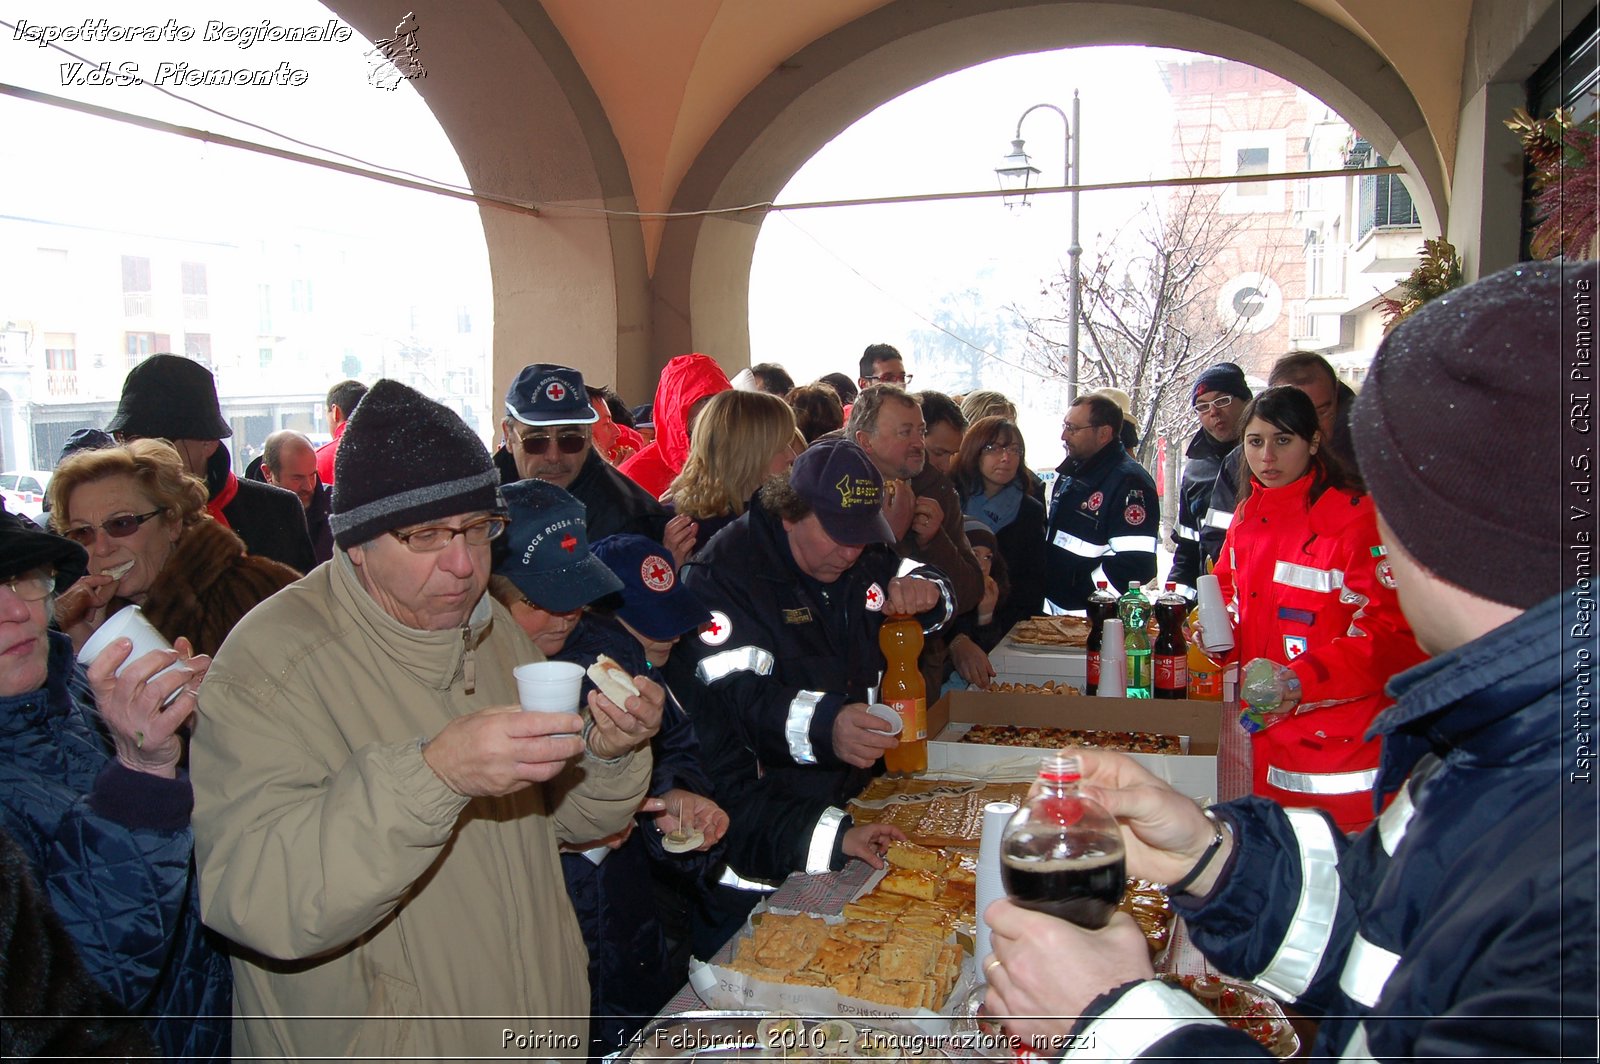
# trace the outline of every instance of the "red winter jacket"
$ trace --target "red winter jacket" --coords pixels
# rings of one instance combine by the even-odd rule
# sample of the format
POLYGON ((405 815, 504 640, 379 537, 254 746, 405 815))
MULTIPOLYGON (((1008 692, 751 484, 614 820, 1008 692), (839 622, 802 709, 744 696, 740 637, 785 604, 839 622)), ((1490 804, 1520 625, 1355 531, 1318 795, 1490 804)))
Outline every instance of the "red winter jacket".
POLYGON ((618 469, 659 499, 683 467, 689 453, 688 412, 695 402, 731 388, 723 369, 710 356, 694 353, 673 358, 661 372, 653 407, 656 430, 655 440, 619 465, 618 469))
POLYGON ((1234 602, 1238 618, 1234 656, 1243 663, 1261 656, 1289 666, 1303 685, 1299 712, 1253 736, 1254 791, 1288 806, 1315 806, 1329 810, 1345 831, 1357 830, 1375 818, 1371 792, 1379 762, 1380 742, 1362 739, 1372 720, 1393 701, 1382 690, 1390 677, 1426 659, 1399 607, 1376 527, 1375 511, 1369 497, 1329 488, 1307 509, 1312 474, 1280 488, 1267 489, 1252 478, 1252 490, 1232 519, 1216 570, 1225 600, 1234 602))

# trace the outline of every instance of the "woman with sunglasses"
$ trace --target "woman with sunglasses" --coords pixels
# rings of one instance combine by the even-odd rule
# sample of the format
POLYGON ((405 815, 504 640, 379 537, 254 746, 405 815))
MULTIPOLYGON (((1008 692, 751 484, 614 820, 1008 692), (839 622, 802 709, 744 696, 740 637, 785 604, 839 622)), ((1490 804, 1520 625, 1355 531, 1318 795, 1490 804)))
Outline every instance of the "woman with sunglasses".
POLYGON ((1253 728, 1254 792, 1286 805, 1327 809, 1346 833, 1371 823, 1380 744, 1363 738, 1373 719, 1393 701, 1383 692, 1387 679, 1425 659, 1399 606, 1371 502, 1327 449, 1312 401, 1298 388, 1283 386, 1262 391, 1243 411, 1242 450, 1249 471, 1214 574, 1237 617, 1233 657, 1244 663, 1244 696, 1255 709, 1247 713, 1246 728, 1253 728))
POLYGON ((205 483, 186 472, 180 455, 165 441, 144 439, 119 446, 73 454, 57 466, 50 487, 52 529, 86 548, 90 572, 61 595, 57 603, 57 621, 79 647, 108 616, 134 603, 170 642, 186 636, 199 654, 214 654, 236 622, 255 605, 301 575, 281 563, 246 553, 243 541, 208 511, 205 483))
POLYGON ((987 655, 1016 622, 1041 612, 1047 560, 1045 507, 1035 491, 1036 480, 1026 465, 1025 442, 1015 421, 999 416, 985 416, 968 427, 951 473, 967 519, 982 522, 993 534, 1010 585, 1003 599, 998 596, 998 584, 991 575, 985 579, 986 592, 975 617, 968 613, 958 617, 950 643, 952 663, 966 682, 981 687, 995 676, 987 655))

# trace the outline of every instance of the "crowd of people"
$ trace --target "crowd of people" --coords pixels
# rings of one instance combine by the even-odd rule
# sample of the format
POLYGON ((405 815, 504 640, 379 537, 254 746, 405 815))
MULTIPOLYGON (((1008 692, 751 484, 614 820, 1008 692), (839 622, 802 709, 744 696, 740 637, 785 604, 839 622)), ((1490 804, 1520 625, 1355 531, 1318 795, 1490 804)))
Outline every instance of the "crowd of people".
MULTIPOLYGON (((489 1055, 512 1031, 536 1057, 600 1056, 622 1047, 787 876, 882 862, 898 828, 855 823, 847 810, 898 740, 869 709, 884 667, 877 631, 888 618, 914 617, 926 633, 919 664, 930 693, 994 680, 990 653, 1015 623, 1044 609, 1082 610, 1098 585, 1148 584, 1157 574, 1160 497, 1141 464, 1126 395, 1110 388, 1076 397, 1062 421, 1066 457, 1047 496, 1005 394, 916 392, 900 350, 873 343, 855 369, 800 385, 772 362, 734 373, 699 352, 666 363, 651 403, 635 408, 570 365, 530 363, 511 381, 492 453, 452 410, 393 380, 338 382, 326 396, 333 442, 275 431, 242 477, 234 474, 213 379, 196 361, 156 354, 133 368, 111 423, 74 434, 52 477, 45 527, 6 514, 0 530, 0 868, 11 898, 4 985, 43 969, 56 991, 21 1035, 36 1054, 155 1053, 171 1058, 489 1055), (522 712, 514 667, 544 660, 621 669, 629 694, 585 680, 571 712, 522 712), (130 605, 172 646, 136 656, 124 638, 81 665, 76 654, 130 605), (49 1022, 69 1010, 106 1017, 96 1025, 49 1022)), ((1594 806, 1561 789, 1561 710, 1575 683, 1562 611, 1559 433, 1557 344, 1593 263, 1500 273, 1427 306, 1385 340, 1359 399, 1316 354, 1281 357, 1258 395, 1232 362, 1198 372, 1168 578, 1187 594, 1210 572, 1228 600, 1253 732, 1254 796, 1204 811, 1117 754, 1085 753, 1085 782, 1123 822, 1132 874, 1167 884, 1208 959, 1325 1019, 1317 1052, 1354 1058, 1595 1048, 1579 991, 1594 988, 1594 806)), ((1142 938, 1126 918, 1094 932, 1000 902, 990 913, 995 953, 980 960, 992 1008, 1013 1032, 1120 1058, 1252 1052, 1181 991, 1153 980, 1142 938)))

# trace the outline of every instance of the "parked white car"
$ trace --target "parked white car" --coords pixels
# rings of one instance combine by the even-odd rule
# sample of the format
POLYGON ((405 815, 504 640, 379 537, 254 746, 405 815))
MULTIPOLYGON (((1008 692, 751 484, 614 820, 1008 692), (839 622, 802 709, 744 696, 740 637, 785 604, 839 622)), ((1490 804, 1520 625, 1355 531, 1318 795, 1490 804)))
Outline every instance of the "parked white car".
POLYGON ((51 477, 51 471, 24 470, 0 473, 0 494, 8 511, 36 519, 42 512, 45 494, 51 477))

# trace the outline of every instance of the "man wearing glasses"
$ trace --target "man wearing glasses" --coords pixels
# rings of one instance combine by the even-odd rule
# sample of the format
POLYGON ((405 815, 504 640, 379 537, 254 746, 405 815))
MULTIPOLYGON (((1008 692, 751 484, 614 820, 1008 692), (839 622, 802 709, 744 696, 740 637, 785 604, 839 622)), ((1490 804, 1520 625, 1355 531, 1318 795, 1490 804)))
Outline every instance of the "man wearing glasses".
POLYGON ((599 415, 590 403, 581 373, 573 368, 550 364, 533 364, 522 369, 505 395, 506 416, 502 422, 502 448, 493 456, 503 484, 525 479, 538 479, 562 488, 585 504, 587 515, 587 534, 591 542, 616 534, 640 534, 662 542, 669 517, 662 506, 635 482, 604 461, 593 445, 593 426, 599 415))
POLYGON ((908 391, 914 375, 906 372, 901 354, 894 346, 884 343, 869 345, 862 354, 859 366, 858 388, 863 390, 875 384, 891 384, 908 391))
POLYGON ((584 1045, 588 999, 585 948, 559 869, 558 843, 597 839, 623 829, 640 803, 651 769, 648 741, 660 725, 662 688, 644 678, 622 707, 591 693, 587 712, 521 712, 512 669, 543 655, 487 589, 491 544, 508 522, 496 470, 481 442, 453 411, 392 380, 379 380, 357 408, 341 441, 333 506, 334 560, 250 613, 235 629, 209 673, 193 754, 196 848, 205 921, 240 947, 234 958, 236 1054, 279 1058, 481 1056, 501 1052, 510 1017, 540 1016, 538 1056, 556 1058, 584 1045))
POLYGON ((1155 576, 1158 516, 1155 486, 1150 474, 1127 454, 1118 437, 1125 417, 1116 402, 1099 394, 1077 397, 1066 414, 1061 437, 1068 455, 1059 469, 1047 533, 1046 596, 1061 610, 1084 610, 1097 581, 1106 580, 1113 589, 1125 590, 1130 582, 1145 583, 1155 576))
POLYGON ((1181 482, 1176 525, 1173 530, 1174 560, 1167 580, 1177 583, 1180 592, 1192 598, 1199 577, 1208 571, 1208 563, 1214 563, 1221 544, 1215 541, 1209 553, 1203 549, 1201 538, 1219 469, 1224 457, 1237 445, 1241 427, 1241 414, 1253 395, 1241 367, 1231 362, 1221 362, 1202 371, 1192 390, 1193 409, 1201 425, 1187 447, 1181 482))

